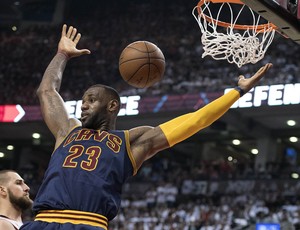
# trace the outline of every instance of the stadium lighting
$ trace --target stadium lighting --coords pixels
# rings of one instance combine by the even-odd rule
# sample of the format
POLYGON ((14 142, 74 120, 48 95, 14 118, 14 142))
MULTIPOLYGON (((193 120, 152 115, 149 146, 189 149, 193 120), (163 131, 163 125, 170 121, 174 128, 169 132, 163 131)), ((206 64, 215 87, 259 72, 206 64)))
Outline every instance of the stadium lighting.
POLYGON ((288 126, 295 126, 296 124, 297 123, 293 120, 289 120, 286 122, 288 126))
POLYGON ((7 145, 7 150, 13 150, 14 148, 14 146, 12 145, 7 145))
POLYGON ((255 148, 251 150, 251 152, 254 156, 255 155, 259 153, 258 149, 255 149, 255 148))
POLYGON ((227 157, 228 161, 232 161, 233 159, 233 157, 229 156, 228 155, 228 159, 227 157))
POLYGON ((291 176, 293 179, 298 179, 299 178, 299 174, 297 173, 292 173, 291 176))
POLYGON ((294 143, 297 142, 298 142, 298 138, 293 136, 294 137, 290 137, 289 140, 289 141, 294 143))
POLYGON ((39 139, 40 138, 40 134, 38 133, 33 133, 32 136, 34 139, 39 139))
POLYGON ((3 152, 0 152, 0 158, 3 158, 5 155, 3 152))
POLYGON ((231 142, 235 145, 240 145, 241 143, 241 141, 237 139, 235 139, 231 142))

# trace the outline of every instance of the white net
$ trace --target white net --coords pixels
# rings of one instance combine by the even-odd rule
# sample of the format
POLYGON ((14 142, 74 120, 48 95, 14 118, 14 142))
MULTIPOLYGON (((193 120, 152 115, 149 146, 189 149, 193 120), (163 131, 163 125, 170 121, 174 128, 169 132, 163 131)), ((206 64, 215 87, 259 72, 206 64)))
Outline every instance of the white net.
POLYGON ((209 1, 201 0, 204 2, 200 10, 200 6, 196 6, 193 11, 193 15, 198 23, 202 34, 201 39, 204 51, 201 57, 210 56, 217 60, 226 60, 230 63, 234 63, 239 67, 249 63, 255 64, 264 57, 266 51, 273 40, 274 36, 276 30, 269 23, 263 24, 266 26, 261 30, 261 17, 252 11, 248 6, 240 4, 238 10, 233 11, 232 5, 238 5, 225 2, 218 4, 214 4, 209 1), (244 17, 244 11, 248 11, 247 14, 253 18, 247 17, 248 21, 251 20, 252 24, 247 25, 242 29, 233 28, 238 24, 240 18, 244 17), (228 20, 225 24, 219 17, 225 14, 228 20), (216 5, 220 5, 216 12, 216 5), (214 7, 210 6, 212 3, 214 7))

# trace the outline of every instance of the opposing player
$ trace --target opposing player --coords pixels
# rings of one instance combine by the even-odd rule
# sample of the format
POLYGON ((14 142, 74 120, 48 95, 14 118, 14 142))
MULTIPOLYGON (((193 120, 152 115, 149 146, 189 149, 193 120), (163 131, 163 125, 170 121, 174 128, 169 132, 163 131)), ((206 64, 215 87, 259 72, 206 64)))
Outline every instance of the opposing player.
POLYGON ((16 172, 12 170, 1 170, 0 173, 0 230, 15 230, 20 228, 23 223, 22 220, 22 212, 28 209, 31 208, 32 202, 29 196, 29 188, 24 182, 21 176, 16 172))
POLYGON ((37 92, 39 98, 44 119, 50 130, 56 138, 55 149, 52 155, 40 189, 34 202, 33 210, 37 213, 35 220, 22 226, 22 230, 63 229, 107 229, 109 221, 117 215, 120 205, 122 186, 130 176, 135 175, 143 163, 161 150, 168 148, 184 140, 209 125, 223 115, 242 94, 248 92, 266 72, 270 68, 271 64, 266 65, 250 78, 246 79, 241 76, 238 82, 238 88, 231 91, 199 110, 179 117, 155 127, 143 126, 124 131, 116 130, 116 121, 120 106, 120 98, 118 94, 113 88, 103 85, 93 85, 83 94, 82 105, 81 121, 69 117, 59 92, 63 74, 67 61, 71 58, 91 53, 86 49, 80 50, 76 48, 81 36, 75 28, 64 25, 62 31, 57 53, 47 67, 37 92))

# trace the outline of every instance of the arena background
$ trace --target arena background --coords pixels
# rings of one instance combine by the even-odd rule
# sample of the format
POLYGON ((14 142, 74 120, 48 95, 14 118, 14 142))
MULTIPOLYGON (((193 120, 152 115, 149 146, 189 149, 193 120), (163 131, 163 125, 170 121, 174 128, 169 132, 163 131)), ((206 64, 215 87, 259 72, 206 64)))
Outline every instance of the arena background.
MULTIPOLYGON (((277 34, 264 59, 255 65, 249 64, 241 68, 223 61, 215 61, 208 57, 202 59, 201 32, 191 13, 197 1, 144 0, 120 1, 86 0, 21 0, 17 1, 1 0, 0 5, 0 105, 0 116, 3 122, 21 113, 19 122, 5 122, 0 123, 0 168, 12 168, 18 170, 30 184, 33 198, 36 193, 54 146, 54 140, 41 118, 35 93, 44 71, 55 52, 63 23, 76 26, 83 34, 79 47, 92 50, 91 55, 78 58, 70 61, 65 72, 61 92, 65 100, 70 102, 70 108, 76 108, 84 90, 90 85, 98 83, 107 84, 116 88, 124 98, 123 111, 128 114, 134 110, 140 114, 120 116, 117 126, 121 129, 128 129, 140 125, 156 125, 178 115, 198 109, 224 93, 226 89, 235 86, 239 75, 244 74, 247 78, 266 62, 273 62, 273 67, 250 95, 249 103, 240 104, 246 108, 233 108, 224 116, 210 127, 148 161, 136 177, 131 179, 124 189, 124 202, 118 216, 109 227, 113 229, 254 229, 257 223, 268 223, 264 229, 278 229, 276 223, 280 223, 282 229, 299 229, 299 188, 298 175, 299 171, 300 131, 300 79, 299 75, 300 57, 299 45, 277 34), (122 80, 118 71, 118 61, 120 53, 126 45, 137 40, 148 40, 158 45, 164 53, 166 60, 166 71, 163 81, 148 89, 138 90, 131 87, 122 80), (138 94, 138 107, 129 101, 138 94), (293 126, 287 125, 287 120, 293 120, 297 123, 293 126), (232 143, 233 139, 240 139, 239 146, 232 143), (34 139, 32 133, 40 133, 40 138, 34 139), (15 115, 7 115, 8 110, 13 111, 15 115), (251 153, 254 148, 259 154, 251 153), (14 148, 8 149, 11 144, 14 148)), ((32 218, 32 214, 28 213, 24 220, 32 218)), ((76 115, 76 110, 69 112, 76 115)))

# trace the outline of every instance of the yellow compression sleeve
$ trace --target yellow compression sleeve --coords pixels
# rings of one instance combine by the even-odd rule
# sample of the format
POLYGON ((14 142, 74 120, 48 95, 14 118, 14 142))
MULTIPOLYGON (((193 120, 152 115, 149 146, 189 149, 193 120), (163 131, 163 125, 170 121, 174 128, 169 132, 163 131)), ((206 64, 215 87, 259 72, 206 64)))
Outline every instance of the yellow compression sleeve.
POLYGON ((238 90, 233 89, 219 98, 213 101, 202 108, 194 112, 183 115, 164 123, 159 126, 161 128, 167 139, 170 147, 188 138, 196 133, 202 129, 207 127, 223 115, 231 106, 235 102, 240 98, 240 94, 238 90))

